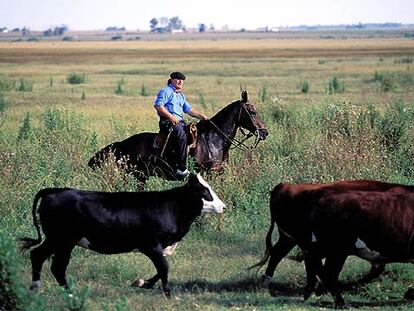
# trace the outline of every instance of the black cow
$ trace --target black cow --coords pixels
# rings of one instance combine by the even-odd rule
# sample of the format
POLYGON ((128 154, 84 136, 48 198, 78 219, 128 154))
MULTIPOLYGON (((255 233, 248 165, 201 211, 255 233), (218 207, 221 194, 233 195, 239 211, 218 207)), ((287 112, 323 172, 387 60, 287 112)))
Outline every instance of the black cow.
POLYGON ((157 272, 155 276, 145 281, 137 280, 133 282, 134 286, 150 288, 161 278, 165 296, 169 297, 171 292, 168 283, 168 264, 163 255, 163 249, 167 249, 185 236, 196 217, 205 212, 222 213, 225 206, 206 182, 198 175, 191 174, 187 183, 183 186, 160 192, 99 192, 68 189, 49 188, 41 190, 36 194, 33 205, 33 220, 38 235, 38 239, 22 238, 22 248, 26 249, 36 246, 30 253, 32 265, 32 289, 40 288, 40 277, 42 265, 47 258, 53 255, 51 270, 57 281, 62 286, 67 287, 66 270, 73 248, 77 245, 104 254, 112 254, 138 251, 149 257, 155 266, 157 272), (45 238, 42 243, 39 223, 36 214, 37 202, 42 199, 38 210, 41 225, 45 238))
MULTIPOLYGON (((414 193, 394 189, 384 192, 347 191, 343 193, 329 192, 324 192, 313 207, 310 215, 311 223, 311 229, 315 238, 315 244, 309 251, 305 260, 308 267, 308 279, 314 280, 318 274, 334 298, 336 307, 345 304, 338 286, 338 277, 348 255, 355 255, 373 262, 386 263, 401 262, 414 263, 414 193), (319 262, 322 257, 326 258, 323 268, 321 268, 319 262)), ((414 300, 414 289, 410 289, 405 293, 405 298, 414 300)))

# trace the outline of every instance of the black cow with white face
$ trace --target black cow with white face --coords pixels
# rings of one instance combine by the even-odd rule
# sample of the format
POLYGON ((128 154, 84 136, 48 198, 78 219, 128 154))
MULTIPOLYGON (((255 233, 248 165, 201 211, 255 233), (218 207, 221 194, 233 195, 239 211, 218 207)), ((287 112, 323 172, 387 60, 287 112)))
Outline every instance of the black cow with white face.
POLYGON ((156 268, 157 274, 146 281, 140 280, 134 281, 133 285, 145 288, 151 288, 160 278, 166 296, 170 297, 170 289, 168 283, 168 263, 164 256, 163 251, 182 239, 187 233, 196 217, 205 212, 222 213, 225 206, 211 188, 200 175, 191 174, 187 183, 183 186, 164 191, 140 192, 103 192, 87 191, 64 188, 48 188, 41 190, 36 194, 33 205, 33 219, 38 235, 38 239, 22 238, 22 249, 28 249, 34 247, 30 254, 32 265, 32 289, 40 288, 40 277, 42 266, 45 260, 53 255, 51 270, 57 281, 62 286, 68 287, 66 279, 66 268, 69 263, 72 250, 77 245, 104 254, 112 254, 138 251, 149 257, 156 268), (41 227, 46 238, 42 241, 36 209, 40 199, 38 211, 41 227))

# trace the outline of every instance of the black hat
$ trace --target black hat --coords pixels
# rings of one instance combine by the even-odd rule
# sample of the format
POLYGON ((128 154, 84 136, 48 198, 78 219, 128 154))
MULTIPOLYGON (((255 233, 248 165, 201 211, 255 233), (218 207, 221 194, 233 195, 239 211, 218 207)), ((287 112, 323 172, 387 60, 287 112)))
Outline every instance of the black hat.
POLYGON ((180 72, 173 72, 170 74, 170 78, 173 79, 178 79, 185 80, 186 78, 186 76, 180 72))

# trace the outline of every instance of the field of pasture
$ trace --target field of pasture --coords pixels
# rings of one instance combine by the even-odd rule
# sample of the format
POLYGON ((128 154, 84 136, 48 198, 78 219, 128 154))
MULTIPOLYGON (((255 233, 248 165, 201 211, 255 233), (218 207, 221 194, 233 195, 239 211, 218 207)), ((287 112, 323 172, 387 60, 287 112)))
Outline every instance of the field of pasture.
MULTIPOLYGON (((185 40, 106 42, 0 42, 0 265, 2 280, 13 279, 9 292, 13 292, 24 310, 299 310, 331 308, 331 295, 313 296, 304 303, 300 294, 306 279, 303 264, 286 259, 279 265, 269 290, 258 281, 263 271, 247 271, 248 267, 259 261, 264 249, 264 240, 269 224, 269 191, 280 182, 327 182, 346 179, 372 179, 414 185, 414 39, 401 37, 371 38, 285 38, 269 39, 185 40), (196 109, 212 116, 229 103, 240 98, 240 89, 245 87, 269 131, 269 138, 251 151, 231 150, 229 163, 223 175, 208 180, 228 207, 221 217, 209 215, 197 221, 169 261, 173 298, 167 300, 158 285, 153 290, 133 289, 129 285, 136 277, 147 278, 155 273, 152 263, 144 255, 136 253, 107 256, 76 248, 67 272, 75 294, 72 299, 59 288, 50 272, 50 262, 45 263, 42 276, 43 286, 39 294, 29 294, 25 289, 30 285, 31 271, 29 256, 17 252, 17 239, 22 236, 35 236, 31 212, 34 195, 43 187, 69 187, 92 190, 119 191, 135 191, 136 185, 131 175, 126 177, 111 163, 101 170, 93 171, 86 165, 89 159, 100 147, 143 131, 158 131, 158 121, 153 105, 156 92, 163 87, 171 71, 183 71, 187 76, 184 93, 196 109)), ((360 287, 350 285, 369 270, 369 265, 361 260, 349 257, 340 279, 349 285, 343 296, 353 308, 382 310, 411 309, 412 303, 402 298, 407 288, 414 285, 414 273, 410 265, 390 264, 379 280, 360 287)), ((168 189, 181 183, 151 178, 146 186, 148 190, 168 189)), ((6 286, 0 285, 0 295, 6 286)))

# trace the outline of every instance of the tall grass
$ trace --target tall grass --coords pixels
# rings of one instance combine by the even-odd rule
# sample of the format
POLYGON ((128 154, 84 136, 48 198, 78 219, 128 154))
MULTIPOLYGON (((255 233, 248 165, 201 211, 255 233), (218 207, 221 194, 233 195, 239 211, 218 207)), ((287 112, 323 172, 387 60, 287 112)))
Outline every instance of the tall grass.
MULTIPOLYGON (((29 302, 22 300, 27 310, 193 310, 242 309, 275 310, 319 309, 330 306, 331 297, 313 297, 304 305, 299 297, 305 280, 303 265, 283 260, 275 277, 276 285, 289 290, 272 298, 267 289, 256 282, 256 276, 245 269, 256 262, 262 253, 269 220, 269 191, 280 182, 325 182, 342 179, 373 179, 414 185, 413 101, 412 70, 394 61, 396 56, 385 56, 378 63, 378 56, 331 58, 325 45, 345 44, 361 46, 363 40, 345 40, 324 42, 315 58, 289 58, 279 53, 279 43, 290 51, 292 42, 255 42, 228 42, 223 40, 223 49, 206 48, 206 43, 194 42, 187 58, 182 59, 182 43, 139 43, 139 48, 129 47, 125 49, 113 41, 107 50, 85 43, 88 53, 76 48, 66 55, 66 46, 58 53, 34 53, 48 56, 39 60, 30 58, 31 51, 43 48, 26 44, 28 50, 17 48, 14 58, 24 63, 1 64, 0 93, 4 94, 4 108, 0 115, 0 227, 10 240, 5 249, 16 248, 15 238, 35 234, 31 217, 31 203, 36 192, 43 187, 64 187, 108 191, 136 191, 136 184, 132 176, 124 174, 112 158, 102 169, 93 171, 86 165, 89 158, 101 147, 140 132, 157 130, 157 118, 152 105, 153 96, 143 96, 139 88, 145 82, 145 91, 158 89, 170 72, 179 67, 191 77, 184 88, 187 98, 197 109, 206 110, 211 115, 240 96, 240 85, 247 86, 250 101, 255 104, 270 133, 268 139, 252 150, 231 149, 228 166, 222 176, 206 175, 207 180, 227 205, 225 213, 219 217, 207 215, 199 219, 179 246, 176 254, 168 259, 171 269, 170 277, 175 298, 166 301, 157 285, 154 290, 132 290, 128 284, 138 276, 147 277, 154 275, 153 265, 145 256, 134 254, 106 256, 75 248, 68 271, 75 296, 71 300, 57 285, 49 271, 50 263, 45 263, 42 276, 44 289, 29 302), (79 71, 79 64, 73 60, 73 51, 82 56, 82 70, 94 79, 78 89, 68 84, 66 73, 79 71), (378 73, 395 72, 397 87, 393 92, 378 91, 379 80, 372 82, 373 66, 378 73), (128 83, 139 87, 116 97, 113 83, 128 73, 128 83), (15 77, 27 77, 37 85, 31 92, 17 92, 15 77), (342 77, 331 85, 346 83, 346 92, 326 93, 327 77, 342 77), (297 91, 303 80, 312 84, 312 92, 297 91), (87 95, 87 100, 82 101, 81 92, 87 95)), ((391 265, 382 279, 347 293, 352 304, 384 310, 396 307, 409 309, 410 305, 401 299, 404 291, 414 281, 414 273, 404 265, 391 265)), ((25 289, 30 283, 30 260, 27 254, 12 253, 11 258, 25 289)), ((350 259, 341 276, 345 279, 355 279, 370 267, 357 259, 350 259)), ((146 190, 165 190, 181 184, 151 177, 146 186, 146 190)), ((308 53, 299 40, 295 39, 292 52, 308 53)), ((389 49, 399 48, 385 40, 377 43, 389 49)))

